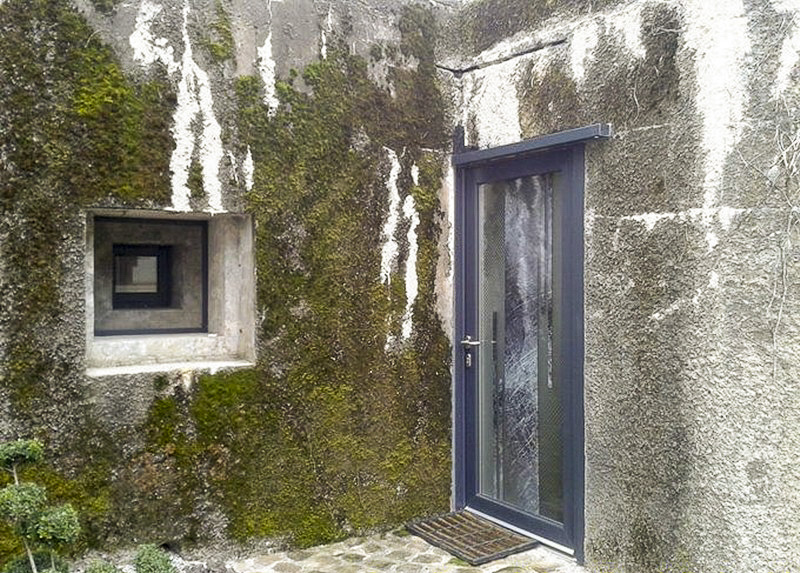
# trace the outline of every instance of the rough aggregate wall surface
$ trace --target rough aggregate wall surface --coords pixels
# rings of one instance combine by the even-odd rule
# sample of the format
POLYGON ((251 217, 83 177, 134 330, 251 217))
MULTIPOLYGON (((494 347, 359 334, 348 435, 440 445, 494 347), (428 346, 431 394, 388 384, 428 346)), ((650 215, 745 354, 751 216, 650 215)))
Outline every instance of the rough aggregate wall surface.
POLYGON ((587 146, 585 304, 586 552, 589 569, 623 571, 774 571, 800 568, 798 444, 797 325, 796 271, 797 123, 800 6, 793 2, 697 2, 689 0, 570 4, 538 3, 539 15, 513 9, 514 2, 478 2, 455 17, 448 32, 479 39, 458 49, 445 47, 438 60, 454 70, 481 63, 480 70, 446 76, 469 142, 484 147, 596 122, 614 123, 614 140, 587 146), (499 9, 494 20, 510 24, 484 43, 485 25, 474 15, 499 9))
MULTIPOLYGON (((198 2, 83 2, 6 0, 0 4, 0 179, 2 254, 0 329, 2 436, 34 435, 46 442, 51 462, 26 474, 47 484, 51 497, 72 501, 81 513, 85 532, 79 548, 148 541, 177 543, 218 539, 279 539, 305 546, 447 509, 449 493, 449 343, 436 312, 435 278, 443 217, 439 199, 446 142, 444 107, 434 81, 435 22, 428 10, 389 3, 362 10, 348 3, 282 2, 198 2), (253 214, 257 236, 259 353, 253 370, 86 378, 83 343, 84 309, 85 210, 99 206, 213 212, 245 210, 253 214)), ((0 536, 1 558, 18 549, 6 530, 0 536)))

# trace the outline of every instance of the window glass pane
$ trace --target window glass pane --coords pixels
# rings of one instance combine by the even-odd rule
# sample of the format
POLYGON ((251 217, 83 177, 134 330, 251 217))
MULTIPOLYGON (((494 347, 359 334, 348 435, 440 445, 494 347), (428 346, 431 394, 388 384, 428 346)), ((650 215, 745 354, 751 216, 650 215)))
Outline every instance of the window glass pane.
POLYGON ((115 293, 158 293, 158 256, 115 255, 115 293))
POLYGON ((479 488, 481 494, 527 513, 543 515, 556 521, 563 521, 561 465, 561 410, 557 385, 553 377, 552 352, 553 328, 553 175, 537 175, 479 186, 479 271, 478 290, 480 355, 478 380, 479 452, 479 488))

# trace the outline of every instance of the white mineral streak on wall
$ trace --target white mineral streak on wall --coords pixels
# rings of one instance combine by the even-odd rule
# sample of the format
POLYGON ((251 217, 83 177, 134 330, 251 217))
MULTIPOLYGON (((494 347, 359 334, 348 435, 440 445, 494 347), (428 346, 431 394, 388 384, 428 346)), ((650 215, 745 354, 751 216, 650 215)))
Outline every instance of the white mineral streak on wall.
POLYGON ((264 85, 264 94, 263 101, 268 106, 270 115, 274 115, 279 105, 279 101, 276 94, 275 82, 276 76, 276 63, 273 58, 272 47, 273 23, 272 3, 282 0, 268 0, 268 7, 270 19, 268 32, 264 43, 261 47, 257 49, 258 57, 258 69, 264 85))
POLYGON ((170 164, 172 174, 172 195, 173 209, 180 211, 190 211, 189 199, 191 192, 187 185, 189 170, 196 142, 192 124, 199 117, 202 129, 199 144, 199 159, 202 169, 204 190, 207 196, 209 211, 217 212, 222 210, 221 191, 221 183, 219 179, 219 165, 224 153, 221 140, 221 128, 214 115, 213 108, 213 101, 208 74, 198 66, 194 60, 188 31, 189 1, 185 0, 183 10, 183 34, 184 48, 181 67, 181 78, 178 85, 178 105, 175 115, 175 124, 173 128, 176 144, 170 164))
POLYGON ((391 165, 388 181, 386 185, 389 192, 389 203, 388 216, 383 229, 384 244, 382 248, 381 265, 381 281, 388 285, 390 281, 392 268, 398 253, 398 245, 395 237, 401 205, 398 186, 398 180, 401 170, 401 166, 395 152, 386 146, 385 149, 391 165))
POLYGON ((144 66, 148 66, 159 61, 166 67, 170 75, 177 71, 179 63, 175 60, 173 47, 169 46, 166 38, 154 38, 150 29, 154 19, 161 12, 164 7, 145 0, 141 3, 137 15, 134 30, 129 38, 129 43, 133 51, 133 58, 144 66))
POLYGON ((670 306, 665 309, 655 312, 650 317, 651 320, 660 321, 674 313, 682 306, 682 300, 675 300, 670 306))
POLYGON ((773 0, 772 5, 773 9, 779 13, 788 14, 791 18, 791 28, 783 43, 779 60, 779 66, 773 90, 773 95, 776 99, 781 97, 787 90, 789 86, 791 73, 800 59, 800 0, 773 0))
POLYGON ((180 72, 181 76, 178 85, 177 106, 173 118, 174 123, 172 131, 176 146, 171 158, 170 167, 172 174, 172 210, 187 211, 191 209, 189 200, 190 192, 187 185, 189 169, 197 140, 192 128, 193 121, 199 116, 202 129, 197 146, 203 177, 203 184, 208 203, 208 211, 215 212, 222 211, 222 188, 219 176, 220 163, 224 154, 221 139, 221 128, 214 115, 213 101, 208 74, 194 62, 188 30, 189 0, 184 1, 182 30, 184 46, 183 55, 179 63, 174 57, 174 51, 165 38, 154 38, 150 28, 155 18, 162 10, 162 6, 144 0, 140 6, 134 30, 129 39, 135 60, 146 66, 159 61, 163 63, 171 75, 180 72))
POLYGON ((235 157, 229 149, 227 152, 228 159, 230 163, 231 167, 231 171, 234 181, 238 185, 239 183, 239 177, 237 171, 237 162, 235 157))
POLYGON ((447 223, 446 250, 448 258, 440 257, 438 275, 445 279, 436 281, 436 304, 439 315, 442 319, 445 332, 452 336, 453 330, 453 289, 455 226, 455 217, 452 193, 455 188, 455 174, 452 163, 448 160, 443 186, 443 191, 440 195, 440 207, 445 214, 447 223))
POLYGON ((660 221, 665 219, 670 220, 674 219, 679 215, 675 213, 646 213, 637 215, 624 216, 619 219, 624 220, 629 220, 638 222, 644 224, 648 231, 652 231, 656 224, 660 221))
POLYGON ((519 103, 517 95, 517 85, 519 78, 519 59, 514 59, 466 74, 464 78, 464 116, 463 125, 469 125, 469 117, 474 117, 478 140, 474 142, 482 148, 501 145, 519 141, 522 137, 519 116, 519 103))
POLYGON ((595 20, 589 20, 583 25, 576 27, 571 38, 570 49, 570 65, 573 77, 579 85, 583 80, 585 75, 585 65, 593 60, 593 55, 599 39, 599 26, 595 20))
POLYGON ((320 53, 322 59, 327 59, 327 35, 331 32, 333 27, 332 14, 332 8, 333 7, 329 6, 324 26, 321 31, 321 46, 320 53))
POLYGON ((746 210, 739 208, 726 207, 724 206, 719 208, 718 215, 719 221, 723 229, 723 230, 727 231, 729 229, 732 222, 734 218, 746 210))
POLYGON ((419 223, 419 218, 413 197, 408 195, 403 204, 403 214, 411 223, 407 234, 407 238, 409 247, 405 271, 406 309, 403 320, 401 333, 403 339, 407 339, 411 336, 413 324, 412 309, 418 293, 418 279, 416 266, 418 249, 416 229, 419 223))
POLYGON ((604 19, 606 26, 613 29, 612 33, 621 35, 626 47, 630 54, 637 58, 644 58, 646 55, 646 49, 642 40, 641 33, 641 14, 644 2, 639 2, 633 4, 618 12, 613 13, 604 19))
POLYGON ((629 54, 633 57, 640 59, 645 57, 646 51, 641 34, 641 21, 642 3, 634 3, 619 11, 606 14, 594 15, 577 21, 571 25, 570 35, 570 68, 574 79, 579 84, 583 81, 586 71, 586 66, 594 60, 594 52, 597 46, 600 34, 604 32, 617 38, 621 38, 629 54))
POLYGON ((687 47, 694 53, 698 87, 695 103, 703 119, 702 145, 706 151, 703 206, 703 222, 707 229, 706 237, 709 250, 713 250, 718 240, 711 226, 711 220, 718 203, 725 162, 737 141, 744 114, 746 80, 743 71, 744 60, 750 50, 746 16, 742 0, 687 0, 685 19, 687 28, 684 36, 687 47))
MULTIPOLYGON (((634 221, 643 224, 648 231, 652 231, 658 223, 664 220, 674 220, 683 221, 690 220, 695 221, 699 220, 704 221, 716 216, 722 229, 727 231, 735 218, 739 215, 750 210, 723 206, 723 207, 709 209, 697 208, 690 209, 678 212, 655 212, 638 214, 619 217, 619 221, 634 221)), ((593 212, 586 215, 587 219, 596 217, 593 212)))
POLYGON ((251 151, 250 146, 248 146, 247 151, 242 168, 245 180, 245 187, 247 191, 251 191, 253 187, 254 183, 254 164, 251 151))

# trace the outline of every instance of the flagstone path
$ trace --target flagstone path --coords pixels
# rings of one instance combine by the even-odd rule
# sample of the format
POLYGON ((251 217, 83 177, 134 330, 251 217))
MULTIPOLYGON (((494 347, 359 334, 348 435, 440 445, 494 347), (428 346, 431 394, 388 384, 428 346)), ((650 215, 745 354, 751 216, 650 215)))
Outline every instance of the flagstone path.
POLYGON ((547 548, 540 546, 532 550, 479 566, 473 567, 449 554, 402 530, 372 536, 352 538, 338 543, 296 551, 275 553, 228 562, 226 569, 234 573, 440 573, 585 573, 585 569, 575 564, 574 560, 547 548))

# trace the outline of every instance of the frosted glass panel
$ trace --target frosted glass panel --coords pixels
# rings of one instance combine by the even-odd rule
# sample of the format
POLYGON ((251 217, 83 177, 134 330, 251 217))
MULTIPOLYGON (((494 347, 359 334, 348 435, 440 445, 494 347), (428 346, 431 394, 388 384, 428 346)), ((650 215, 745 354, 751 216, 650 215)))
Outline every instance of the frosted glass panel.
POLYGON ((478 424, 479 490, 482 495, 531 514, 539 514, 558 521, 563 521, 561 466, 561 407, 554 381, 552 364, 553 306, 552 270, 553 178, 549 175, 537 175, 479 186, 479 239, 478 250, 479 282, 478 293, 479 321, 478 424))

